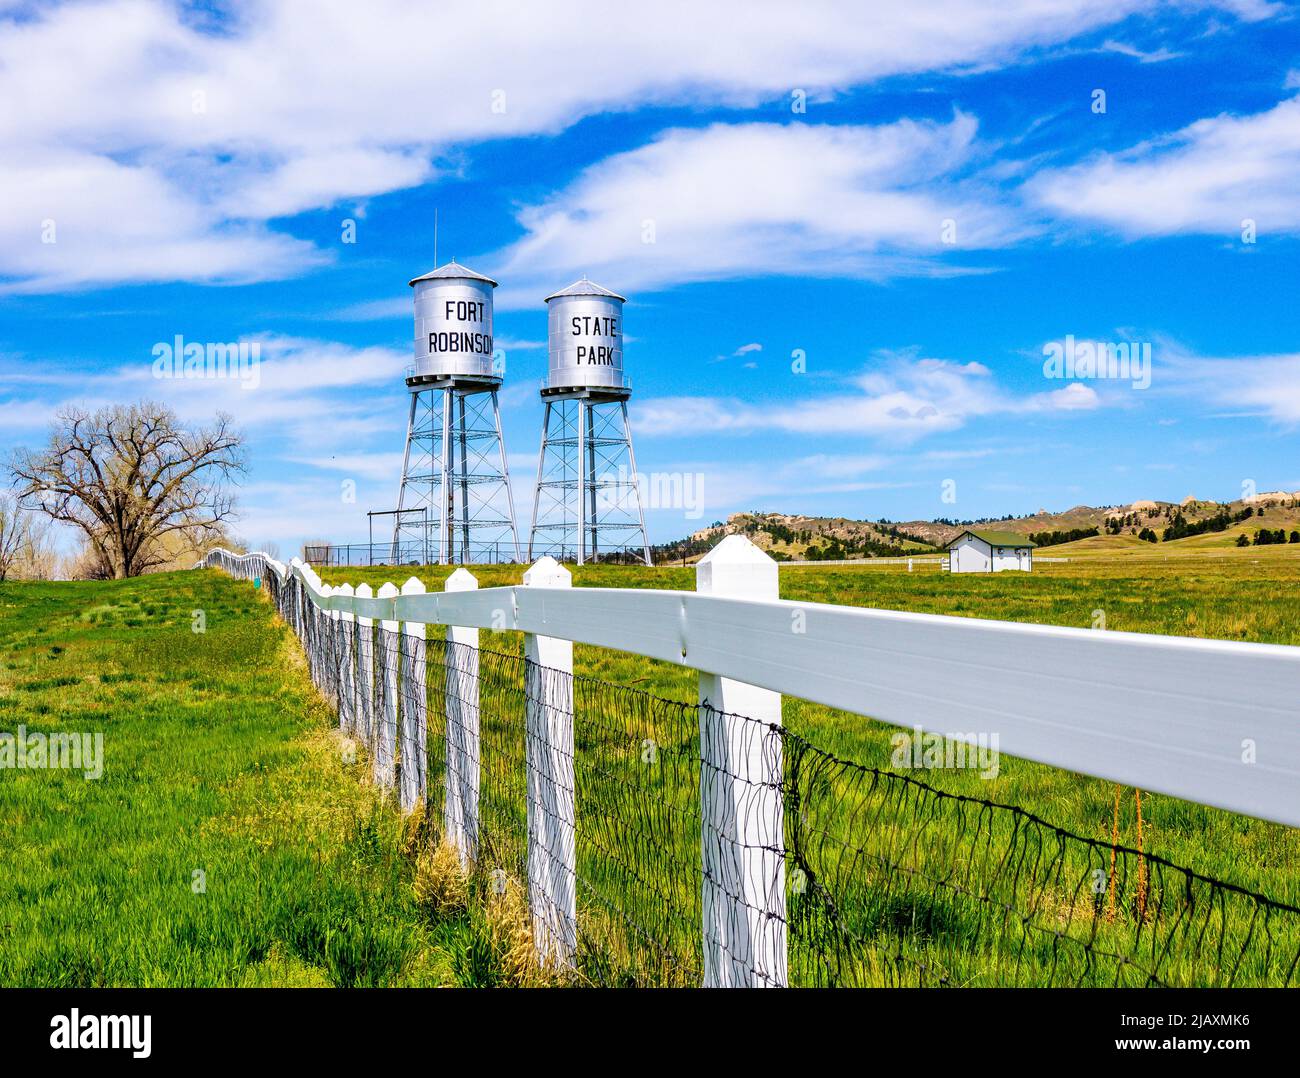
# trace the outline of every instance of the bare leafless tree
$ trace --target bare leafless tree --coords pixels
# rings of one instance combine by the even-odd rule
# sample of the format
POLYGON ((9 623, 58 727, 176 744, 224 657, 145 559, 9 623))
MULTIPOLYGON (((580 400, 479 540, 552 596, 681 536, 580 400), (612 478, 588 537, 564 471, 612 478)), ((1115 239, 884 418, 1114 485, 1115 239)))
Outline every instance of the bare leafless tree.
POLYGON ((13 575, 17 578, 28 580, 48 580, 53 578, 57 568, 59 556, 53 541, 51 521, 28 513, 29 523, 26 536, 13 569, 13 575))
POLYGON ((31 514, 20 507, 14 498, 0 494, 0 582, 4 582, 15 570, 32 541, 34 520, 31 514))
POLYGON ((158 404, 143 402, 105 408, 92 413, 71 407, 58 413, 45 450, 18 449, 9 465, 22 503, 81 530, 102 574, 119 579, 137 575, 165 561, 164 541, 179 535, 194 543, 220 531, 233 514, 234 500, 227 485, 243 468, 242 437, 232 429, 230 417, 220 414, 209 429, 186 430, 170 409, 158 404))

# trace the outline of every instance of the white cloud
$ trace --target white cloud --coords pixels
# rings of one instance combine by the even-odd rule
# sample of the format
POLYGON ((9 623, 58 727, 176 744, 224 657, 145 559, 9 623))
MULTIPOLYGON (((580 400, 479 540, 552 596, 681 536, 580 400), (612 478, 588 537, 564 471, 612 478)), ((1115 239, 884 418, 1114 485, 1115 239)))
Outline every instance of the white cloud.
MULTIPOLYGON (((710 363, 722 363, 731 359, 742 358, 752 353, 762 352, 762 343, 755 342, 742 345, 729 354, 718 354, 710 363)), ((744 369, 754 369, 758 366, 756 362, 750 361, 742 365, 744 369)))
POLYGON ((1136 60, 1140 63, 1157 63, 1177 58, 1183 54, 1174 52, 1165 47, 1147 51, 1138 48, 1127 43, 1114 40, 1107 40, 1100 46, 1100 51, 1116 53, 1136 60))
POLYGON ((314 540, 343 541, 350 538, 357 542, 365 542, 367 534, 366 507, 391 497, 391 491, 381 496, 380 489, 367 488, 359 484, 355 502, 345 502, 341 496, 339 480, 324 475, 295 478, 294 482, 264 481, 247 484, 239 489, 239 518, 235 525, 236 533, 255 543, 274 542, 282 545, 282 554, 286 557, 298 555, 300 542, 314 540))
POLYGON ((341 147, 301 153, 263 173, 255 172, 235 190, 227 194, 223 208, 228 217, 262 219, 284 216, 332 204, 347 196, 366 196, 414 186, 429 181, 435 173, 426 153, 399 150, 389 151, 366 147, 341 147))
MULTIPOLYGON (((64 404, 92 409, 128 399, 151 399, 170 405, 185 424, 204 425, 220 410, 232 414, 236 427, 245 433, 259 480, 239 487, 239 533, 251 539, 298 542, 308 530, 317 536, 362 538, 366 533, 365 508, 390 506, 400 477, 407 394, 399 378, 410 359, 405 353, 381 347, 354 347, 337 342, 265 335, 250 339, 262 348, 256 380, 247 387, 237 378, 154 378, 151 346, 141 345, 139 359, 70 381, 54 363, 47 374, 30 372, 23 397, 0 402, 0 460, 12 443, 39 443, 55 412, 64 404), (343 501, 342 480, 355 481, 355 503, 343 501)), ((0 369, 0 385, 8 378, 0 369)))
POLYGON ((1077 166, 1044 172, 1025 185, 1028 193, 1042 205, 1060 216, 1100 221, 1131 237, 1197 232, 1238 236, 1244 219, 1256 220, 1260 233, 1300 231, 1300 106, 1300 98, 1292 98, 1265 112, 1239 117, 1225 114, 1201 120, 1169 136, 1116 154, 1101 154, 1077 166))
POLYGON ((346 477, 362 477, 380 484, 395 483, 402 473, 403 454, 400 450, 395 452, 349 453, 338 453, 325 457, 320 456, 302 457, 291 456, 284 458, 289 462, 299 464, 322 471, 339 473, 346 477))
POLYGON ((976 362, 961 364, 935 359, 894 359, 881 367, 851 380, 853 390, 825 396, 758 404, 728 398, 670 397, 639 401, 632 417, 638 433, 655 436, 709 433, 777 431, 801 435, 847 435, 886 436, 897 442, 957 429, 980 416, 1067 412, 1097 407, 1101 402, 1093 389, 1077 383, 1060 390, 1016 397, 997 388, 987 367, 976 362))
POLYGON ((135 282, 162 279, 230 283, 272 279, 322 263, 326 258, 309 244, 269 231, 259 223, 232 223, 156 169, 85 152, 37 147, 9 153, 0 148, 0 202, 6 209, 0 217, 0 281, 10 278, 0 289, 8 291, 47 291, 103 281, 135 282))
MULTIPOLYGON (((437 8, 375 0, 360 11, 348 0, 240 3, 224 18, 194 18, 190 8, 154 0, 100 0, 0 12, 0 162, 0 198, 7 210, 0 238, 0 278, 13 287, 45 291, 98 282, 263 280, 299 273, 329 256, 311 246, 265 229, 267 219, 430 181, 438 157, 482 140, 555 133, 594 113, 655 104, 755 106, 806 89, 812 100, 892 75, 1001 65, 1162 6, 1157 0, 1005 0, 993 10, 982 0, 864 4, 850 13, 834 0, 805 4, 665 1, 651 5, 606 5, 593 25, 590 5, 574 0, 535 6, 500 0, 437 8), (41 221, 52 216, 62 225, 56 250, 33 250, 41 221)), ((1204 2, 1254 19, 1268 14, 1262 5, 1204 2)), ((879 197, 855 205, 886 210, 893 202, 879 197)))
POLYGON ((24 420, 30 426, 45 426, 54 410, 67 403, 90 410, 118 400, 147 398, 167 403, 184 422, 207 422, 218 411, 228 412, 242 428, 289 436, 303 449, 321 446, 354 447, 356 438, 392 429, 401 408, 401 375, 410 361, 405 353, 381 347, 354 347, 336 342, 266 335, 244 339, 260 348, 260 361, 251 376, 209 378, 155 377, 152 343, 141 346, 138 359, 100 373, 87 373, 71 381, 58 369, 28 379, 35 392, 21 402, 24 407, 6 409, 6 430, 24 420))
POLYGON ((1097 393, 1092 387, 1081 382, 1073 382, 1058 390, 1052 391, 1039 398, 1047 408, 1063 411, 1092 410, 1101 404, 1097 393))
POLYGON ((669 130, 647 145, 600 161, 548 201, 524 208, 519 217, 526 234, 503 253, 496 268, 502 279, 513 282, 497 302, 529 303, 543 283, 585 272, 628 289, 646 289, 692 281, 770 274, 885 276, 901 273, 951 273, 935 257, 954 248, 943 241, 944 221, 955 221, 958 250, 1001 245, 1026 232, 1026 225, 978 184, 948 178, 976 158, 976 120, 960 112, 948 123, 903 121, 877 126, 756 123, 669 130))
POLYGON ((984 447, 975 449, 953 450, 932 450, 925 453, 922 458, 927 461, 948 463, 981 459, 997 454, 1002 455, 1007 451, 1003 448, 984 447))
POLYGON ((1184 395, 1192 395, 1215 409, 1229 409, 1233 414, 1264 417, 1288 427, 1300 424, 1300 352, 1259 356, 1211 357, 1197 355, 1173 342, 1161 345, 1162 369, 1158 384, 1161 389, 1184 395))
POLYGON ((687 534, 732 511, 750 509, 765 500, 779 501, 788 512, 812 497, 910 486, 913 482, 899 479, 893 462, 887 457, 868 454, 830 454, 806 455, 777 463, 728 459, 694 459, 669 462, 665 468, 656 467, 653 471, 690 477, 691 489, 698 492, 703 519, 686 517, 682 509, 651 509, 647 511, 652 530, 668 537, 687 534))

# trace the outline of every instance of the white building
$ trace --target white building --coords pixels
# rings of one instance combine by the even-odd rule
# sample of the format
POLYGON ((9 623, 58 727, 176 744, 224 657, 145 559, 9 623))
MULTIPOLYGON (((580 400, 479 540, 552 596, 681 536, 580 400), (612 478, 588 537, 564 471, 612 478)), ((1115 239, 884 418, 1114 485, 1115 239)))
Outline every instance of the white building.
POLYGON ((947 546, 950 572, 997 572, 1007 570, 1032 571, 1032 552, 1036 544, 1024 536, 1010 532, 967 529, 960 534, 947 546))

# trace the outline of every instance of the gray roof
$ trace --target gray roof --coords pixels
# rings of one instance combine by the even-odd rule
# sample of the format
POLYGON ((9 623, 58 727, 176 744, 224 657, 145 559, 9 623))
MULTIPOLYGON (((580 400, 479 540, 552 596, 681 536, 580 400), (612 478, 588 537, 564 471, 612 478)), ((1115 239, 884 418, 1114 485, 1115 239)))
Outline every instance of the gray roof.
POLYGON ((626 298, 604 287, 589 281, 584 275, 582 279, 546 297, 545 303, 556 298, 572 296, 595 296, 612 298, 625 302, 626 298))
POLYGON ((453 260, 429 272, 415 278, 407 283, 412 286, 419 281, 438 279, 467 279, 487 282, 493 286, 497 286, 498 282, 482 274, 476 272, 458 263, 453 260))

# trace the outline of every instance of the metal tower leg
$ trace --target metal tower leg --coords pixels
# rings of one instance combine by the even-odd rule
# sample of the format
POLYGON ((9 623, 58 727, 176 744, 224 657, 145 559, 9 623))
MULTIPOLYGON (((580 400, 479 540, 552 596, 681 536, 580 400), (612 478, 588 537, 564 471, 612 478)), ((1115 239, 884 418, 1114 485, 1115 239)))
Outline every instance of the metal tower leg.
POLYGON ((450 423, 452 403, 452 390, 448 388, 443 390, 442 436, 440 506, 440 539, 439 560, 440 564, 449 564, 449 554, 448 547, 450 535, 449 501, 452 489, 450 483, 452 463, 451 458, 454 454, 453 444, 450 436, 450 423))
POLYGON ((588 409, 582 401, 576 401, 578 429, 575 468, 577 479, 575 490, 577 503, 578 545, 577 565, 582 566, 586 561, 587 538, 586 532, 587 524, 585 479, 586 475, 586 454, 589 436, 586 427, 588 409))
POLYGON ((512 492, 500 418, 497 392, 493 390, 491 394, 491 399, 498 444, 502 474, 506 491, 514 553, 514 560, 517 564, 520 560, 520 547, 512 492))
POLYGON ((596 441, 593 405, 587 403, 586 408, 588 438, 586 464, 586 469, 589 485, 587 489, 588 493, 590 528, 590 551, 592 563, 598 561, 598 538, 596 451, 596 441))
POLYGON ((466 403, 463 393, 459 399, 459 413, 460 469, 462 529, 462 547, 461 562, 467 564, 473 561, 473 556, 470 544, 470 511, 467 450, 466 403))
POLYGON ((394 518, 392 558, 396 561, 398 554, 398 539, 408 477, 412 437, 414 430, 419 393, 412 393, 408 421, 408 426, 405 443, 403 463, 399 488, 399 495, 396 505, 398 511, 394 518))
POLYGON ((542 481, 548 443, 548 435, 552 411, 552 404, 548 401, 545 405, 541 442, 538 459, 538 468, 528 545, 528 563, 532 563, 534 559, 534 543, 536 534, 539 505, 542 494, 542 481))
POLYGON ((629 463, 634 494, 637 503, 638 517, 642 539, 644 562, 648 567, 652 564, 644 518, 644 511, 639 489, 639 477, 637 472, 626 402, 621 403, 621 409, 624 433, 628 449, 629 463))

